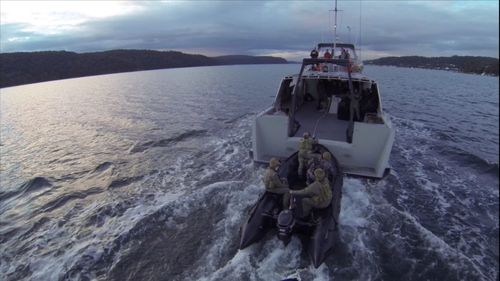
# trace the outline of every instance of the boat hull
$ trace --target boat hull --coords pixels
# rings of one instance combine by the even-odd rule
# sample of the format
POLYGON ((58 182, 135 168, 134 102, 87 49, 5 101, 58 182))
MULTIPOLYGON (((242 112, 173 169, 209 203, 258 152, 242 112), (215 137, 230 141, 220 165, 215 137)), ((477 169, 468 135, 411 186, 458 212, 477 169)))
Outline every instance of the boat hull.
MULTIPOLYGON (((385 115, 380 118, 384 122, 378 123, 374 123, 354 122, 352 142, 350 143, 345 140, 337 140, 325 138, 318 136, 319 143, 327 148, 337 159, 345 174, 374 178, 382 178, 390 171, 389 158, 392 148, 395 134, 389 117, 385 115)), ((272 106, 258 115, 252 129, 252 149, 253 161, 261 163, 266 163, 273 157, 285 158, 290 156, 293 152, 297 150, 300 137, 298 136, 288 137, 288 127, 289 117, 275 110, 272 106)))

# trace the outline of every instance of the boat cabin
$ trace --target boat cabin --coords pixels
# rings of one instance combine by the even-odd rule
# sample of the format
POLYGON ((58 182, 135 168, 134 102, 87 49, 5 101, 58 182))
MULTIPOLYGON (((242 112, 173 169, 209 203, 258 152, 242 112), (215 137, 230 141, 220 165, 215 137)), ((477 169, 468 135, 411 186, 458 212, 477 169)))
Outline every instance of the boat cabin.
MULTIPOLYGON (((257 116, 252 133, 253 144, 252 148, 254 161, 261 162, 266 162, 272 157, 287 157, 298 149, 298 142, 305 132, 310 133, 336 157, 346 173, 351 174, 379 178, 388 172, 388 161, 394 138, 394 131, 390 120, 383 111, 377 82, 361 73, 359 67, 357 72, 353 71, 355 65, 354 60, 349 57, 345 58, 334 57, 330 58, 304 58, 299 74, 284 77, 277 92, 276 98, 272 106, 257 116)), ((340 48, 344 48, 351 44, 335 44, 340 48)), ((334 45, 319 44, 320 49, 334 45)))
MULTIPOLYGON (((282 81, 274 103, 274 110, 277 114, 284 113, 290 118, 290 124, 288 132, 289 137, 302 136, 304 132, 308 132, 320 138, 346 142, 352 142, 352 136, 349 131, 350 126, 353 122, 376 123, 383 123, 383 120, 379 117, 382 110, 376 82, 360 74, 350 78, 346 72, 326 72, 304 71, 296 90, 298 76, 287 76, 282 81)), ((311 60, 304 68, 316 65, 315 60, 311 60)), ((321 64, 335 64, 340 62, 329 62, 321 64)))

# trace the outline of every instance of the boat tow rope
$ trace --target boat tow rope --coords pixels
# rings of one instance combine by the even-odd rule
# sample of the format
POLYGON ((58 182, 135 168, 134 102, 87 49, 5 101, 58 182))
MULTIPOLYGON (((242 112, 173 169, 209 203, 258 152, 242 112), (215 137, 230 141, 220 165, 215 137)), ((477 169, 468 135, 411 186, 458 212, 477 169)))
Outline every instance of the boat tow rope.
POLYGON ((318 126, 320 120, 326 116, 329 111, 329 107, 332 105, 330 104, 325 110, 324 114, 317 119, 314 129, 313 133, 313 137, 316 137, 317 126, 318 126))

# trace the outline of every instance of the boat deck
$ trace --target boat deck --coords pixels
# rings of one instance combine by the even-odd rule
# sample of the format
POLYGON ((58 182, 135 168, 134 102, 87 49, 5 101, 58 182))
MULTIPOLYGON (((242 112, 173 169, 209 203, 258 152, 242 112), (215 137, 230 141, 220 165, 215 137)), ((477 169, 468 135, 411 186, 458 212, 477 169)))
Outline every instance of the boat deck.
POLYGON ((317 101, 310 101, 304 103, 296 113, 295 118, 299 122, 300 126, 294 136, 301 137, 305 131, 311 134, 315 134, 316 138, 325 139, 347 142, 347 129, 349 125, 348 121, 338 119, 336 114, 326 113, 323 111, 316 110, 317 101))

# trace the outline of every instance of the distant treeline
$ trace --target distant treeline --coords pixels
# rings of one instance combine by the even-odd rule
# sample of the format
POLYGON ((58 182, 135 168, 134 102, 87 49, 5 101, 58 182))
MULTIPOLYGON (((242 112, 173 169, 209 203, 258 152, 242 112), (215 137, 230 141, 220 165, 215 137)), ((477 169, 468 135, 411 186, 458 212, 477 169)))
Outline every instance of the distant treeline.
POLYGON ((490 57, 468 56, 435 57, 407 56, 402 57, 386 57, 373 60, 364 61, 365 64, 383 65, 387 65, 403 67, 425 68, 432 69, 448 70, 466 73, 472 73, 499 76, 499 59, 490 57))
POLYGON ((182 67, 205 66, 240 64, 267 64, 288 63, 284 58, 265 56, 254 56, 236 55, 215 57, 187 54, 175 51, 129 50, 112 50, 103 52, 81 53, 59 51, 0 53, 0 88, 38 82, 95 75, 135 71, 182 67))

